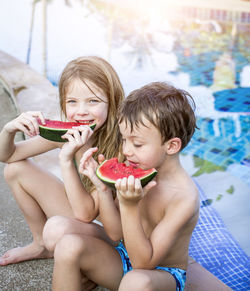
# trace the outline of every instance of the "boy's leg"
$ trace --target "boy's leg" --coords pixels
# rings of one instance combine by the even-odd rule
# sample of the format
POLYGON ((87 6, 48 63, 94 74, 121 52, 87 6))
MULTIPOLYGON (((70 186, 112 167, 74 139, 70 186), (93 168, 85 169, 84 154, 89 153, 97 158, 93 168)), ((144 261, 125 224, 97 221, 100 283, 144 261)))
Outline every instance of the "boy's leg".
POLYGON ((28 224, 33 236, 33 242, 25 247, 11 249, 0 258, 0 265, 5 265, 31 259, 51 257, 53 255, 45 249, 42 237, 42 233, 44 225, 48 217, 55 215, 73 216, 71 209, 66 196, 63 184, 57 177, 42 169, 29 160, 18 161, 7 165, 4 172, 5 178, 12 191, 15 198, 28 224))
POLYGON ((159 270, 152 270, 134 269, 126 274, 123 278, 121 282, 118 290, 121 291, 136 291, 140 290, 147 291, 175 291, 176 289, 176 282, 173 276, 169 273, 165 271, 159 270))
POLYGON ((122 261, 119 254, 113 246, 102 240, 93 237, 82 235, 65 235, 58 243, 56 246, 54 256, 54 266, 52 290, 55 291, 59 290, 62 291, 76 291, 81 290, 81 275, 83 274, 96 283, 111 290, 117 290, 119 286, 123 273, 122 261))
POLYGON ((225 291, 232 291, 232 289, 226 285, 211 273, 190 257, 189 260, 187 270, 187 279, 185 287, 185 291, 201 291, 199 290, 206 291, 216 290, 225 291))

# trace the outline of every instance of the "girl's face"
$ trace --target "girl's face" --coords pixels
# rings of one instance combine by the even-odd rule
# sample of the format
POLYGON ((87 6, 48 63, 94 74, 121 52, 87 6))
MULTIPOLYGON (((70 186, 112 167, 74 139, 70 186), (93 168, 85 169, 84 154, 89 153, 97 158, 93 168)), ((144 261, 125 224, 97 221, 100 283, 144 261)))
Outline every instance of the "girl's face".
POLYGON ((69 122, 78 122, 87 121, 91 123, 96 123, 96 129, 100 128, 105 122, 107 118, 108 110, 108 99, 106 95, 99 89, 94 86, 94 84, 87 80, 86 81, 89 87, 89 89, 81 80, 77 79, 71 83, 67 89, 65 100, 66 116, 69 122), (91 93, 90 89, 93 91, 91 93))
POLYGON ((154 125, 144 118, 143 122, 146 126, 140 123, 136 126, 133 126, 133 130, 131 133, 131 129, 130 125, 123 121, 119 124, 120 132, 122 136, 123 144, 123 153, 125 156, 127 161, 131 166, 135 167, 139 167, 143 169, 159 168, 165 160, 166 154, 165 147, 162 141, 160 133, 158 129, 154 125))

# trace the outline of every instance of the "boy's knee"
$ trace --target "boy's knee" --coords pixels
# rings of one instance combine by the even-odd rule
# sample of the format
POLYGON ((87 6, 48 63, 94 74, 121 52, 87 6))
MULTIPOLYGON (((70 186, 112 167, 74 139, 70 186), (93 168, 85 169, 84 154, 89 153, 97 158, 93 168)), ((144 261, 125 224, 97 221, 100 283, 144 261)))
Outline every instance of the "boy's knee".
POLYGON ((132 270, 125 275, 122 280, 119 289, 119 291, 123 291, 127 290, 136 291, 146 290, 149 291, 153 290, 152 282, 150 276, 149 276, 142 271, 138 270, 132 270))
POLYGON ((66 234, 59 240, 55 247, 54 256, 55 261, 59 262, 60 261, 70 263, 70 262, 75 263, 79 260, 85 249, 85 246, 83 237, 79 237, 78 235, 72 234, 66 234))
POLYGON ((68 225, 68 219, 62 216, 54 216, 50 218, 49 218, 46 223, 43 230, 43 240, 46 248, 50 251, 54 251, 55 247, 57 243, 63 236, 63 235, 67 233, 68 225))

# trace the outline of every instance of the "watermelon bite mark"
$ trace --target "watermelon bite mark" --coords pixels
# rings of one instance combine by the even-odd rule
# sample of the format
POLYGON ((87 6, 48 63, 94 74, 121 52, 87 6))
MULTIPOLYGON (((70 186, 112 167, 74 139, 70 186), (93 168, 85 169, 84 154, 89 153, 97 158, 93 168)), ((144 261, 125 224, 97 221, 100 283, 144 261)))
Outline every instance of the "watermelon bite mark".
POLYGON ((128 177, 132 174, 135 178, 139 178, 141 182, 142 188, 146 185, 155 177, 157 173, 156 169, 153 168, 148 170, 144 170, 140 168, 135 168, 131 166, 126 166, 125 163, 119 163, 117 158, 111 158, 113 159, 106 160, 101 164, 99 166, 96 171, 96 173, 100 180, 101 180, 106 184, 109 186, 114 188, 117 180, 124 177, 128 177))

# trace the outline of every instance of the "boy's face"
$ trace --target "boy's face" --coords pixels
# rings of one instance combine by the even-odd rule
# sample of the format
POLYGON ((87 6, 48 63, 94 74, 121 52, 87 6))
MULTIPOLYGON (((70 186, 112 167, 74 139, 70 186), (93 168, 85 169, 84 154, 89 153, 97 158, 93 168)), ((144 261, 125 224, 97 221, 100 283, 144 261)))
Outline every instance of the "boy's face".
POLYGON ((143 122, 145 125, 139 122, 138 126, 133 125, 133 129, 132 133, 130 124, 124 121, 119 124, 119 126, 123 141, 123 152, 126 158, 130 165, 135 167, 139 167, 143 169, 158 168, 161 166, 164 161, 166 156, 164 143, 162 144, 161 136, 159 130, 151 123, 147 119, 143 118, 143 122))

